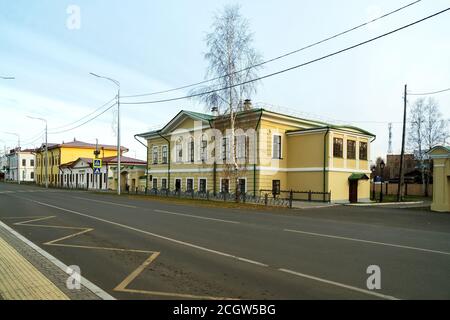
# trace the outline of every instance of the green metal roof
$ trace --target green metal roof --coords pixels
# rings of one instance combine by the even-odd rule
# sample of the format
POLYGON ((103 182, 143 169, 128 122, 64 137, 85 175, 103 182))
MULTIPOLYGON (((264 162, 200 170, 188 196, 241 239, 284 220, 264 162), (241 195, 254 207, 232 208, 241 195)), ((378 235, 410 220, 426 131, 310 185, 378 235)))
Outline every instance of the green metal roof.
POLYGON ((362 173, 353 173, 349 176, 348 180, 352 181, 353 180, 368 180, 369 178, 366 174, 362 173))
POLYGON ((199 118, 204 120, 207 121, 211 120, 215 118, 215 116, 208 114, 201 113, 197 112, 183 110, 184 113, 191 116, 195 118, 199 118))

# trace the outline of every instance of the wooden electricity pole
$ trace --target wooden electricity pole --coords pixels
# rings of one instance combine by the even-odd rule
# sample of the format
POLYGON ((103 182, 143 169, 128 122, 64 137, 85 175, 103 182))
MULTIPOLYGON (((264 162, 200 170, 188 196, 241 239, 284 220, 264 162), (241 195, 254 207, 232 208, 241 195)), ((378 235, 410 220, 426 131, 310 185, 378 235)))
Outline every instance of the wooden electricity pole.
POLYGON ((406 121, 406 117, 407 111, 406 113, 407 105, 407 86, 405 83, 404 92, 404 108, 403 121, 402 142, 400 161, 399 175, 399 179, 397 195, 397 201, 402 201, 403 199, 402 189, 404 182, 404 176, 403 167, 404 159, 405 139, 406 121))

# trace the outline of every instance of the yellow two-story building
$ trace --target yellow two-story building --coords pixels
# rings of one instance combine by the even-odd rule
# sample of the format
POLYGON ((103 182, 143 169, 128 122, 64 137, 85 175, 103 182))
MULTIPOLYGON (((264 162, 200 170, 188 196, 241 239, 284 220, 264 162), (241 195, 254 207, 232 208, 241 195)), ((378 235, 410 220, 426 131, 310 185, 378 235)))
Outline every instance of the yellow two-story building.
POLYGON ((186 111, 181 111, 162 129, 136 135, 147 140, 148 152, 148 184, 150 188, 186 191, 211 192, 216 193, 237 191, 251 195, 259 195, 261 190, 271 190, 276 194, 286 190, 330 193, 332 202, 347 202, 368 201, 370 196, 369 170, 370 144, 376 136, 366 131, 352 126, 338 126, 278 113, 262 109, 253 109, 237 113, 233 122, 229 116, 222 116, 186 111))
MULTIPOLYGON (((63 175, 60 166, 76 160, 79 158, 93 158, 98 157, 100 158, 116 156, 117 154, 117 147, 112 145, 93 144, 75 140, 68 142, 64 142, 60 144, 50 143, 48 145, 48 183, 52 186, 62 186, 63 182, 63 175), (93 152, 98 151, 97 155, 93 152)), ((36 158, 35 181, 37 184, 44 185, 45 183, 46 153, 45 144, 36 150, 36 158)), ((121 152, 123 153, 129 150, 121 146, 121 152)))

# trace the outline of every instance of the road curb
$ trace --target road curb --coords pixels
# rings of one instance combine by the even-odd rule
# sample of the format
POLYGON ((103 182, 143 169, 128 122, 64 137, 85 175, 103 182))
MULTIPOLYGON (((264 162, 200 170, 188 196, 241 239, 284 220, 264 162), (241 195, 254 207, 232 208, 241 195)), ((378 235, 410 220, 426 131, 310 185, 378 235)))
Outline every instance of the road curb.
MULTIPOLYGON (((0 226, 9 232, 30 247, 36 251, 64 272, 66 272, 68 266, 61 261, 32 242, 10 227, 1 221, 0 222, 0 226)), ((81 277, 81 284, 101 299, 104 300, 117 300, 105 291, 82 276, 81 277)))

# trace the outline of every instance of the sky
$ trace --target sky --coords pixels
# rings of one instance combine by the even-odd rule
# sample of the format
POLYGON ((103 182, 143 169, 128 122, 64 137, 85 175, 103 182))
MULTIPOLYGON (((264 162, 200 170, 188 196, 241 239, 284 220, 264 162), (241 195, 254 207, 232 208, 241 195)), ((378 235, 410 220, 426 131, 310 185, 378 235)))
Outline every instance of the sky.
MULTIPOLYGON (((0 149, 17 146, 17 137, 4 132, 19 133, 22 148, 39 146, 43 140, 44 123, 27 116, 47 118, 50 133, 47 141, 54 143, 76 139, 92 143, 115 144, 117 139, 114 131, 116 114, 115 107, 89 123, 76 129, 58 133, 83 122, 67 125, 87 115, 115 97, 117 90, 113 83, 91 76, 90 71, 120 81, 122 96, 165 90, 204 80, 207 64, 204 59, 206 34, 210 32, 215 14, 227 4, 240 4, 242 13, 248 20, 254 36, 253 45, 265 60, 281 55, 362 23, 413 1, 319 0, 264 0, 227 1, 187 0, 152 1, 144 0, 123 1, 117 0, 18 0, 12 1, 0 0, 0 76, 14 76, 14 80, 0 80, 0 149), (72 20, 78 13, 70 10, 75 7, 79 12, 79 20, 72 20)), ((450 11, 436 17, 356 49, 261 81, 256 94, 250 97, 255 105, 291 114, 328 122, 352 124, 374 133, 377 137, 372 146, 371 158, 385 156, 388 148, 388 123, 393 122, 393 152, 400 152, 404 84, 412 92, 428 92, 450 88, 450 11)), ((449 0, 423 0, 417 4, 363 28, 304 51, 265 65, 260 76, 305 62, 377 36, 449 7, 449 0)), ((134 139, 134 135, 161 127, 182 109, 204 112, 206 108, 195 100, 182 100, 157 104, 121 106, 121 143, 130 149, 128 156, 146 159, 146 149, 134 139)), ((450 119, 450 92, 434 95, 445 118, 450 119)), ((171 98, 186 95, 188 91, 183 90, 160 95, 122 100, 133 101, 171 98)), ((407 103, 409 108, 416 97, 410 96, 407 103)))

